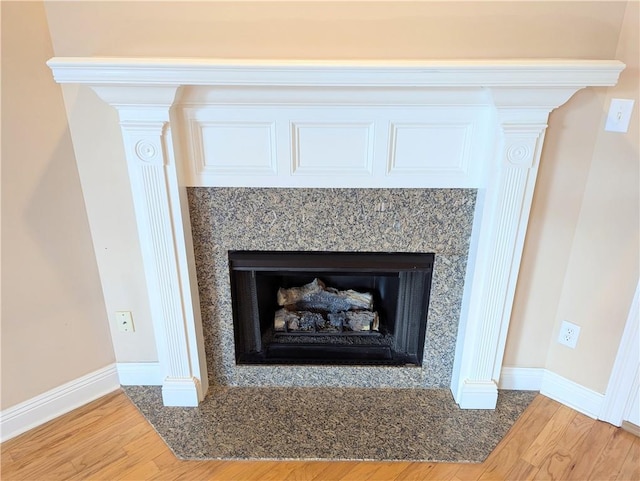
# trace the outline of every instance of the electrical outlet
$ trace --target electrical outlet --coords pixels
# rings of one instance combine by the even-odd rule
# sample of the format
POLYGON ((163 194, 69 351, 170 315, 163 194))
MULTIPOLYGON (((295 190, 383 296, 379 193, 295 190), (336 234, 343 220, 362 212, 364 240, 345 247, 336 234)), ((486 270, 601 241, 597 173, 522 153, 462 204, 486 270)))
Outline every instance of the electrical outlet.
POLYGON ((580 327, 568 321, 564 320, 561 325, 560 330, 557 341, 561 344, 573 349, 575 349, 579 335, 580 331, 580 327))
POLYGON ((132 314, 130 311, 116 311, 116 321, 118 328, 119 332, 133 332, 135 331, 133 323, 132 314))

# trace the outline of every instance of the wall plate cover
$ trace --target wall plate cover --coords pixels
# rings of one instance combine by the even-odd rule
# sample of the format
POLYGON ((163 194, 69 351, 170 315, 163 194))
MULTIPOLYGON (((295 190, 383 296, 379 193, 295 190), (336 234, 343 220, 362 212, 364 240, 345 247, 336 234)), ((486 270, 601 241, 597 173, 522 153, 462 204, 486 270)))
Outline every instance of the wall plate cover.
POLYGON ((575 350, 580 331, 580 327, 568 321, 564 320, 561 325, 557 341, 562 344, 575 350))
POLYGON ((634 105, 634 100, 628 99, 616 99, 612 99, 605 126, 605 131, 616 132, 627 132, 634 105))
POLYGON ((116 321, 118 328, 119 332, 134 332, 134 327, 133 323, 132 314, 130 311, 116 311, 116 321))

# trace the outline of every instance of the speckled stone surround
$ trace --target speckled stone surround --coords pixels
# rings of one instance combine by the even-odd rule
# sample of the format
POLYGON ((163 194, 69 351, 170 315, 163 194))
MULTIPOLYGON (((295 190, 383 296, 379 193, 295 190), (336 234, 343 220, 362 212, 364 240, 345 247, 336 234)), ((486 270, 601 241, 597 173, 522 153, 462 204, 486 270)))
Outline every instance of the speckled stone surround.
POLYGON ((180 459, 305 459, 467 462, 482 462, 491 452, 535 396, 536 392, 500 391, 496 410, 463 410, 458 408, 449 390, 437 389, 295 388, 216 387, 210 390, 208 396, 197 408, 163 407, 160 387, 127 386, 125 392, 180 459))
POLYGON ((316 189, 195 187, 188 189, 188 193, 209 376, 211 385, 252 386, 289 386, 431 388, 448 387, 450 383, 476 194, 476 189, 316 189), (392 252, 434 252, 435 258, 423 363, 422 367, 354 366, 239 366, 235 364, 228 256, 228 250, 392 252))

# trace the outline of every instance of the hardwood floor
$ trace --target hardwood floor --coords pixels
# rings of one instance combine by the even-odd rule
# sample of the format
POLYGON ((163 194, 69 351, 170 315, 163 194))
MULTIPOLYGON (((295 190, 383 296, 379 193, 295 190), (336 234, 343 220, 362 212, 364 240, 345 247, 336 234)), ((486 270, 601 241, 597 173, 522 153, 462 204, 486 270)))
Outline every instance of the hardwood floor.
POLYGON ((437 480, 462 481, 523 480, 618 480, 631 481, 640 480, 640 438, 606 423, 593 420, 541 395, 537 397, 486 461, 481 464, 453 464, 398 462, 364 462, 182 461, 176 459, 161 439, 122 392, 118 391, 9 441, 1 445, 1 480, 208 480, 241 481, 330 481, 437 480))

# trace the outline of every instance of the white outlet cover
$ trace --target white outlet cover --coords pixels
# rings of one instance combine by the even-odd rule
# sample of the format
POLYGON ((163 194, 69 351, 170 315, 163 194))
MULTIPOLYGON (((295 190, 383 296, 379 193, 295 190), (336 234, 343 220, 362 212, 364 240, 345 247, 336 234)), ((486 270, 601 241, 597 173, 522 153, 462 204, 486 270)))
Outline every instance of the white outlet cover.
POLYGON ((577 325, 565 320, 566 321, 562 321, 560 329, 558 336, 557 342, 570 348, 575 349, 580 332, 580 326, 577 325))

